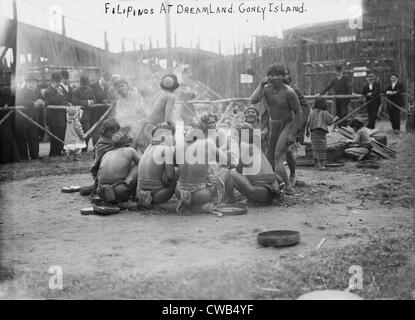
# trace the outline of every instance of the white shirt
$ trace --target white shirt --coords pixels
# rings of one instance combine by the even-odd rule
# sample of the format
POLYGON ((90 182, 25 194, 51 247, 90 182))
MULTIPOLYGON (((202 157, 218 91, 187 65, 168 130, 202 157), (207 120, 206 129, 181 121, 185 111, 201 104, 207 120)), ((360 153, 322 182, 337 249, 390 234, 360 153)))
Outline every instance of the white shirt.
POLYGON ((369 85, 369 89, 372 90, 373 86, 373 84, 371 82, 369 85))
POLYGON ((397 82, 392 82, 392 88, 394 91, 395 88, 395 84, 396 86, 397 82))

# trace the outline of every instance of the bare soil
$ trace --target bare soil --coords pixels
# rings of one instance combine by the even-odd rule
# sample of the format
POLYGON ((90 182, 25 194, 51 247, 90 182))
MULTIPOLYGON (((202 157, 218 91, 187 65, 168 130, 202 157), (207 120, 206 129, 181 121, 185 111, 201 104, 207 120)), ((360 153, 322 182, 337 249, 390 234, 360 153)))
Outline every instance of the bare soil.
POLYGON ((0 298, 72 298, 205 299, 291 299, 310 291, 320 289, 346 289, 351 276, 348 272, 351 265, 360 265, 363 269, 364 288, 356 293, 367 299, 412 299, 415 286, 415 261, 413 253, 414 235, 414 135, 408 133, 397 137, 388 133, 389 146, 398 150, 398 159, 381 161, 380 169, 357 169, 355 162, 347 162, 345 166, 321 172, 310 168, 298 169, 298 178, 306 182, 305 187, 297 187, 295 196, 287 197, 279 206, 249 207, 247 215, 218 217, 213 215, 178 216, 170 211, 125 212, 110 216, 82 216, 79 209, 90 206, 89 199, 76 193, 66 194, 60 190, 63 186, 89 184, 91 180, 89 169, 91 153, 84 154, 81 163, 69 163, 62 159, 51 159, 1 166, 0 241, 1 247, 0 298), (258 232, 275 229, 298 230, 301 235, 300 245, 284 248, 263 248, 256 242, 258 232), (47 270, 56 264, 63 269, 63 290, 50 290, 47 283, 52 275, 47 270))

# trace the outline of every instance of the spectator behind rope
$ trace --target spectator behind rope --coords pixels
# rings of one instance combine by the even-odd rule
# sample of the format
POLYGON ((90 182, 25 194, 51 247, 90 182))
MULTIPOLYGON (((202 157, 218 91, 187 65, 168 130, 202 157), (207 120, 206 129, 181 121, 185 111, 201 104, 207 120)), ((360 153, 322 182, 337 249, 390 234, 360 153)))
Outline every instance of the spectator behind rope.
MULTIPOLYGON (((80 78, 80 87, 73 91, 73 104, 82 106, 83 112, 83 116, 81 121, 82 127, 85 133, 91 128, 91 118, 92 106, 95 102, 95 97, 93 89, 89 85, 89 77, 86 75, 82 75, 80 78)), ((86 153, 89 140, 88 136, 85 141, 86 147, 82 151, 86 153)))

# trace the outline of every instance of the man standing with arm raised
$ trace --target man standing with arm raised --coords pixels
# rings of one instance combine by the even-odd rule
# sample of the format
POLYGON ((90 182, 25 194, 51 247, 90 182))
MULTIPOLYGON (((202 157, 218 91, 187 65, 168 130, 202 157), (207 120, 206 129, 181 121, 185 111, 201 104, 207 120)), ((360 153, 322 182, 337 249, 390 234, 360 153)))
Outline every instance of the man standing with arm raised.
POLYGON ((286 185, 286 195, 294 194, 294 192, 286 171, 284 164, 287 151, 290 145, 296 142, 296 135, 299 129, 302 125, 303 119, 299 101, 294 89, 284 83, 285 66, 273 64, 267 71, 267 77, 258 86, 252 95, 250 103, 255 104, 259 103, 261 99, 265 98, 270 118, 269 121, 269 140, 268 157, 276 173, 282 177, 286 185))

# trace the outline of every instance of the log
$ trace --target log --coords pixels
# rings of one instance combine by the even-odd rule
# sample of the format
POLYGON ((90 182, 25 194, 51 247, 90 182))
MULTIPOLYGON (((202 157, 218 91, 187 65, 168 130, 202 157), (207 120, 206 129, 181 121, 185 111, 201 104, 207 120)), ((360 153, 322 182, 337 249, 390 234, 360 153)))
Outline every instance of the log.
POLYGON ((21 111, 17 109, 16 111, 24 118, 40 129, 46 133, 51 137, 60 142, 63 144, 64 144, 64 141, 63 141, 59 138, 50 132, 50 131, 43 127, 32 119, 25 114, 21 111))
POLYGON ((374 98, 370 100, 357 108, 351 112, 341 119, 337 120, 333 125, 335 125, 349 118, 355 114, 363 108, 378 98, 374 98))
POLYGON ((106 111, 100 118, 88 131, 85 135, 85 139, 103 122, 108 114, 112 111, 113 107, 114 106, 110 106, 106 111))
POLYGON ((5 120, 9 117, 10 117, 10 116, 14 111, 15 110, 10 110, 0 121, 0 126, 2 125, 5 120))

